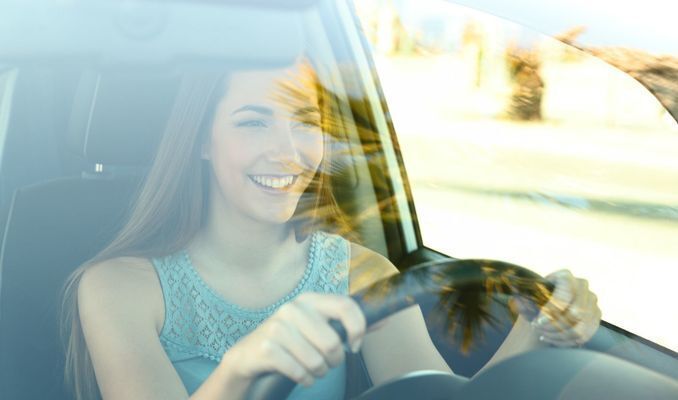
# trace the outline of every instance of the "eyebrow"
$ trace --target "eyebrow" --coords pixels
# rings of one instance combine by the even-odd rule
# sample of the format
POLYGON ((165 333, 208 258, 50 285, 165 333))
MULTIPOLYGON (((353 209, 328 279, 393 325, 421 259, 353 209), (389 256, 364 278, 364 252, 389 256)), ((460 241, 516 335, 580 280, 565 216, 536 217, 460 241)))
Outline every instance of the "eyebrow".
POLYGON ((242 112, 250 111, 262 114, 268 116, 272 116, 274 111, 270 108, 262 106, 252 105, 246 105, 244 106, 239 108, 231 113, 231 115, 233 115, 237 113, 242 112))
MULTIPOLYGON (((246 105, 239 108, 232 112, 231 115, 241 112, 245 112, 249 111, 259 113, 268 116, 272 116, 274 111, 270 108, 264 106, 250 105, 246 105)), ((294 116, 302 116, 312 114, 320 114, 320 109, 314 106, 311 106, 298 109, 294 112, 294 116)))
POLYGON ((301 116, 311 114, 320 114, 320 110, 318 107, 312 106, 308 106, 310 107, 306 107, 298 109, 294 112, 294 115, 299 116, 301 116))

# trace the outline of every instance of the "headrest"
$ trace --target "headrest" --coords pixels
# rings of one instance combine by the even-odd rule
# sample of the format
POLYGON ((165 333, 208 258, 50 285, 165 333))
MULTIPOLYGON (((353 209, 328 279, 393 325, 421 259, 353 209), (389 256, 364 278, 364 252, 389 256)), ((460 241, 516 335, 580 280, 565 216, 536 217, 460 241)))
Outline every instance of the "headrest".
POLYGON ((69 147, 92 163, 121 166, 144 166, 150 164, 170 114, 179 85, 179 74, 154 72, 95 72, 91 71, 83 74, 77 89, 70 119, 68 137, 69 147))

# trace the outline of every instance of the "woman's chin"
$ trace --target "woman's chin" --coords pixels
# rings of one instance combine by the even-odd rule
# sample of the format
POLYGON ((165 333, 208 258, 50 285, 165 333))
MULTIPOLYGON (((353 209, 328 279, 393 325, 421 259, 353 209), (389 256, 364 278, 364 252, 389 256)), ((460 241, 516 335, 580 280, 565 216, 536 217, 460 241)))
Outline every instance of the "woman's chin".
POLYGON ((290 222, 292 218, 294 213, 294 209, 290 210, 276 210, 270 209, 263 213, 258 213, 254 216, 256 220, 265 223, 275 225, 280 225, 285 224, 290 222))

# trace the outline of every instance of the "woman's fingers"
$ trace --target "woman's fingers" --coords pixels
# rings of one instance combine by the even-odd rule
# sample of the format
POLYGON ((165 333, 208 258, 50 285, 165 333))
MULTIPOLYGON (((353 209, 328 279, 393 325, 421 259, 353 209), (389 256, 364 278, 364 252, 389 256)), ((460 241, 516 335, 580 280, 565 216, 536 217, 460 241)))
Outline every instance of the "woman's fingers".
POLYGON ((546 279, 554 283, 555 287, 550 300, 549 303, 558 308, 566 307, 573 303, 575 294, 575 287, 577 284, 575 277, 567 270, 560 270, 547 276, 546 279))
POLYGON ((295 326, 284 320, 280 319, 274 319, 268 327, 271 337, 275 337, 277 342, 290 354, 295 358, 297 362, 303 366, 307 372, 317 377, 321 377, 325 375, 329 369, 329 367, 324 356, 312 345, 307 340, 298 330, 295 326))
POLYGON ((576 292, 575 287, 577 283, 569 271, 561 270, 548 276, 547 279, 554 283, 555 287, 548 302, 543 305, 538 315, 533 322, 541 328, 546 328, 548 324, 557 324, 557 329, 562 330, 569 320, 571 327, 576 323, 576 316, 568 314, 568 310, 572 311, 571 306, 575 301, 576 292))
POLYGON ((282 346, 277 342, 273 340, 264 340, 260 346, 262 359, 269 365, 265 370, 276 371, 296 382, 306 386, 311 386, 314 382, 314 378, 301 363, 282 346))
POLYGON ((566 347, 580 345, 587 342, 594 335, 598 328, 601 314, 598 310, 589 320, 582 322, 572 329, 567 331, 554 333, 548 332, 542 332, 540 336, 540 340, 546 343, 561 347, 566 347))
POLYGON ((308 375, 319 377, 324 376, 330 368, 337 366, 343 361, 345 356, 342 342, 338 334, 329 324, 330 319, 340 320, 346 330, 349 343, 359 345, 365 332, 365 319, 359 307, 352 299, 343 296, 311 293, 306 293, 283 305, 271 318, 267 325, 266 337, 271 338, 289 355, 295 359, 297 363, 303 367, 308 375))
POLYGON ((585 290, 577 294, 575 302, 561 312, 550 312, 548 317, 542 316, 536 321, 541 324, 541 329, 546 332, 559 332, 565 330, 572 330, 583 322, 593 322, 597 326, 599 319, 594 318, 601 313, 597 305, 597 297, 588 290, 588 286, 584 283, 585 290))
POLYGON ((365 333, 365 318, 360 308, 350 297, 315 293, 305 293, 280 307, 267 321, 237 343, 227 352, 229 361, 237 365, 238 376, 250 382, 262 373, 275 371, 303 385, 311 385, 316 378, 326 375, 330 368, 339 365, 344 359, 344 347, 338 334, 330 325, 329 320, 334 319, 340 321, 346 330, 349 342, 354 347, 359 346, 365 333))
POLYGON ((293 302, 290 302, 280 309, 276 317, 286 321, 295 328, 297 335, 322 356, 326 364, 330 367, 334 367, 340 364, 344 358, 344 353, 342 344, 338 335, 329 325, 327 321, 313 312, 307 312, 304 307, 293 302))
POLYGON ((566 283, 566 285, 571 286, 569 295, 562 296, 568 299, 571 302, 566 304, 564 300, 555 297, 544 306, 541 313, 535 321, 544 331, 558 332, 572 329, 596 311, 597 307, 594 300, 596 296, 588 290, 588 281, 582 279, 578 279, 573 283, 566 283))
POLYGON ((597 297, 590 291, 586 280, 574 278, 569 271, 562 270, 550 275, 548 279, 552 280, 556 285, 552 296, 548 303, 543 307, 539 315, 533 322, 533 326, 538 332, 542 341, 558 346, 570 346, 584 343, 592 337, 599 325, 601 314, 597 304, 597 297))
POLYGON ((335 319, 341 322, 347 334, 347 339, 353 351, 357 352, 361 346, 366 327, 366 322, 364 314, 356 302, 349 297, 345 296, 310 293, 303 293, 294 302, 308 312, 320 314, 324 320, 335 319))

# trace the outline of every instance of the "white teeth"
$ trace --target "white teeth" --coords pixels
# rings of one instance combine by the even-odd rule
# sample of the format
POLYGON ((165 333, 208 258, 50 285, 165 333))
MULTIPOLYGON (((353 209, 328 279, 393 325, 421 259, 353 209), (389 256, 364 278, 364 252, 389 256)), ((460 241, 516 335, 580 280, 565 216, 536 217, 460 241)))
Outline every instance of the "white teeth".
POLYGON ((261 185, 269 187, 278 189, 286 187, 292 184, 294 180, 294 176, 287 176, 282 178, 266 176, 258 175, 250 176, 252 180, 261 185))

